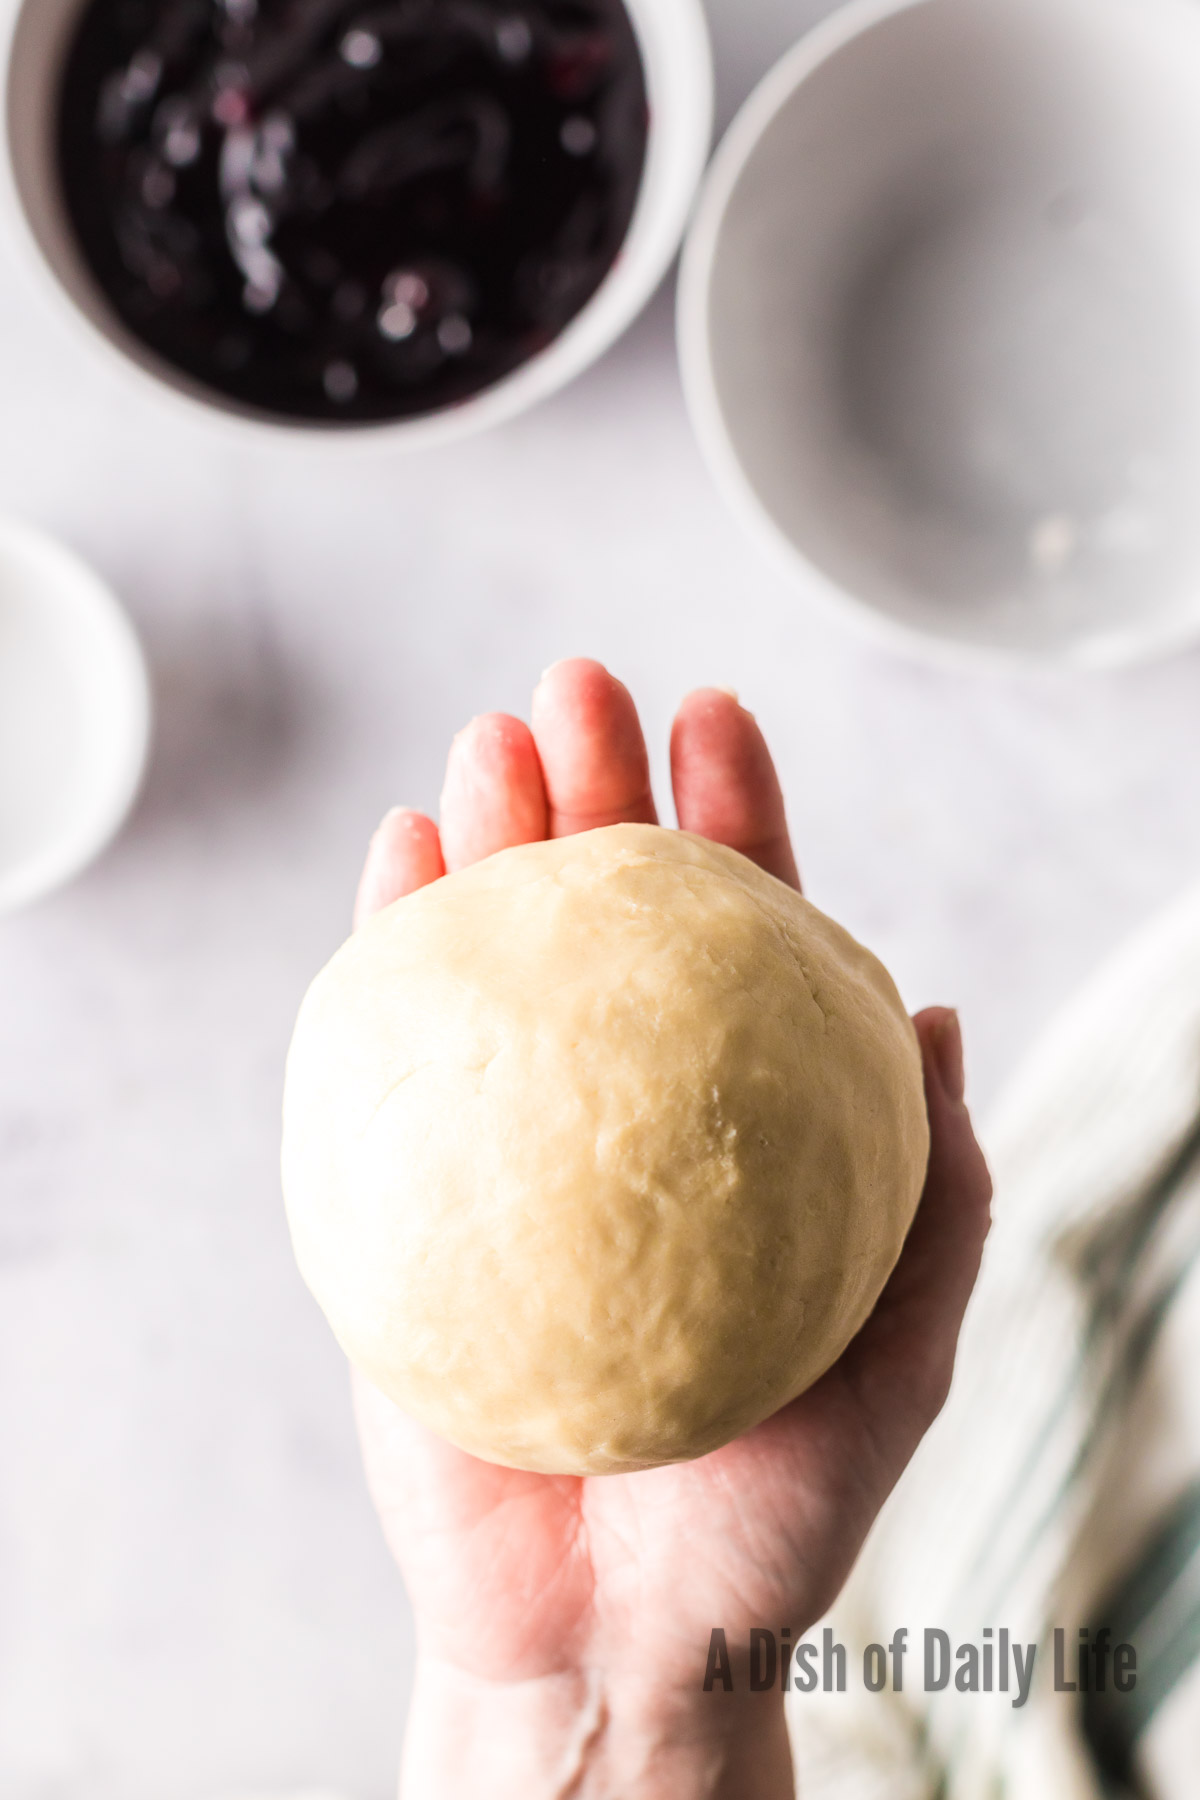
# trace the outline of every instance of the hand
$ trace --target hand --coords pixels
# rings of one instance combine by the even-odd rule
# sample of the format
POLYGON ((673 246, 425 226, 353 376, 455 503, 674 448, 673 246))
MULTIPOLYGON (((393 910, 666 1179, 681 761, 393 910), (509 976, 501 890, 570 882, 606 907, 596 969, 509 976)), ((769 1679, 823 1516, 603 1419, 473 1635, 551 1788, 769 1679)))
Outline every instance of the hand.
MULTIPOLYGON (((811 1390, 741 1439, 698 1461, 638 1474, 585 1479, 525 1474, 478 1461, 415 1425, 361 1378, 355 1392, 368 1479, 417 1616, 419 1663, 402 1775, 402 1800, 454 1800, 473 1793, 518 1800, 784 1800, 794 1791, 781 1695, 747 1693, 744 1668, 732 1694, 701 1691, 712 1627, 724 1626, 732 1655, 746 1652, 751 1626, 790 1627, 796 1641, 829 1607, 850 1571, 875 1516, 946 1397, 962 1315, 977 1272, 989 1218, 990 1182, 963 1103, 962 1047, 955 1014, 938 1008, 917 1017, 933 1143, 926 1188, 904 1252, 869 1322, 836 1365, 811 1390)), ((415 812, 390 813, 371 843, 355 923, 404 894, 504 847, 624 821, 655 821, 641 725, 627 691, 596 663, 572 661, 549 670, 533 697, 532 728, 501 714, 475 719, 452 745, 438 827, 415 812)), ((799 887, 776 773, 755 720, 722 690, 700 690, 683 702, 671 736, 672 781, 680 827, 738 849, 785 883, 799 887)))

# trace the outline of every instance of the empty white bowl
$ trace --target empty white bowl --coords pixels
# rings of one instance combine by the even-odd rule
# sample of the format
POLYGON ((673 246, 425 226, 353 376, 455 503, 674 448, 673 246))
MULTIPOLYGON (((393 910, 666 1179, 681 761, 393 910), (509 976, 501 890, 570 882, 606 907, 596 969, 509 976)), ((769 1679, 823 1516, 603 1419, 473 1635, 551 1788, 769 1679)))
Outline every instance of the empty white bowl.
POLYGON ((101 853, 124 821, 138 791, 146 760, 150 723, 149 686, 143 656, 131 625, 110 591, 82 561, 45 535, 25 525, 0 520, 0 914, 13 911, 63 885, 101 853))
POLYGON ((717 154, 685 251, 679 315, 681 361, 691 414, 715 476, 755 535, 816 591, 862 625, 940 656, 1034 657, 1101 667, 1156 653, 1200 634, 1200 7, 1192 0, 855 0, 790 51, 747 103, 717 154))
POLYGON ((123 369, 150 393, 237 436, 280 443, 418 448, 467 436, 520 413, 559 389, 601 356, 622 334, 655 290, 678 248, 710 149, 714 90, 710 47, 701 0, 625 0, 641 51, 649 104, 649 128, 641 188, 628 233, 608 274, 584 308, 546 348, 497 382, 460 403, 420 416, 388 422, 327 423, 281 418, 253 410, 199 384, 155 354, 118 319, 76 246, 59 187, 55 141, 58 87, 64 58, 85 0, 22 0, 10 6, 0 102, 0 212, 7 212, 13 234, 52 301, 66 303, 66 315, 93 347, 119 359, 123 369))

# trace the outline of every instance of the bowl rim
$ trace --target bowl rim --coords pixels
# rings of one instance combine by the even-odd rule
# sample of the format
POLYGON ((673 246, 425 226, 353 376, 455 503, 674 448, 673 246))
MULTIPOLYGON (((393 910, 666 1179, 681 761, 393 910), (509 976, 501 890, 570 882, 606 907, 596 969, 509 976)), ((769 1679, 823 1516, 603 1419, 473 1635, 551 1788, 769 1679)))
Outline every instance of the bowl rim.
POLYGON ((111 330, 90 315, 52 263, 25 201, 13 138, 12 93, 18 63, 14 53, 23 21, 45 0, 16 0, 0 31, 0 223, 19 249, 19 261, 40 295, 92 356, 178 418, 188 417, 238 443, 351 453, 433 447, 472 436, 528 410, 572 382, 619 340, 653 295, 679 248, 711 148, 714 112, 714 80, 711 43, 702 0, 623 0, 636 34, 647 83, 650 119, 640 191, 626 236, 608 272, 584 307, 544 349, 490 386, 451 406, 406 419, 338 422, 276 416, 236 402, 177 371, 143 345, 114 318, 111 330))
POLYGON ((710 353, 709 296, 719 239, 730 204, 747 165, 777 117, 805 82, 842 49, 891 19, 937 0, 851 0, 814 25, 768 70, 739 109, 712 158, 684 241, 676 299, 676 338, 681 380, 689 418, 711 477, 744 529, 781 573, 803 589, 826 614, 879 646, 952 672, 1105 672, 1145 664, 1193 645, 1200 634, 1200 589, 1187 613, 1150 624, 1129 624, 1093 639, 1045 645, 974 641, 901 619, 845 587, 819 567, 773 517, 743 467, 725 423, 710 353))
POLYGON ((34 593, 58 616, 87 614, 93 627, 105 637, 112 654, 105 662, 102 690, 116 728, 111 735, 118 751, 109 783, 97 792, 89 809, 74 808, 65 826, 18 861, 0 867, 0 917, 21 910, 71 882, 105 850, 126 821, 143 785, 152 731, 152 690, 144 652, 130 619, 111 588, 88 563, 46 531, 22 520, 0 516, 0 566, 11 556, 28 570, 27 593, 34 593))

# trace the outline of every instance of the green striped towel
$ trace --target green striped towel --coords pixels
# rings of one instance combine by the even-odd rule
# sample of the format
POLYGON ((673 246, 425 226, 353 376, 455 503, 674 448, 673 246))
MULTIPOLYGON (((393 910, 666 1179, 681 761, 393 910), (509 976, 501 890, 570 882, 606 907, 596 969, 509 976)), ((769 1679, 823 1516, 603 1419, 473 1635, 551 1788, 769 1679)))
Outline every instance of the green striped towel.
POLYGON ((853 1579, 827 1623, 847 1648, 847 1692, 789 1696, 799 1792, 808 1800, 1105 1800, 1111 1796, 1200 1797, 1200 891, 1155 922, 1093 980, 1036 1047, 984 1135, 997 1184, 996 1221, 964 1334, 951 1400, 879 1521, 853 1579), (1001 1628, 1017 1643, 1038 1645, 1027 1704, 1014 1708, 1015 1692, 923 1691, 924 1632, 941 1629, 956 1646, 998 1642, 1001 1628), (1104 1692, 1055 1691, 1054 1630, 1064 1631, 1064 1674, 1070 1679, 1079 1632, 1105 1629, 1137 1651, 1136 1687, 1118 1694, 1108 1671, 1104 1692), (899 1626, 909 1631, 903 1692, 865 1690, 861 1656, 870 1643, 888 1644, 899 1626))

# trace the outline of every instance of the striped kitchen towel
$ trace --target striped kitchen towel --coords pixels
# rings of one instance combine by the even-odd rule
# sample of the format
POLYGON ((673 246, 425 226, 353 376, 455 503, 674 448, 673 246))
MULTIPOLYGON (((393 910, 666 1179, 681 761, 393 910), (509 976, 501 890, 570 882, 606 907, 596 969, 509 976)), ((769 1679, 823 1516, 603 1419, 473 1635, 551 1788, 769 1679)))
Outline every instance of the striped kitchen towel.
POLYGON ((1200 1797, 1200 890, 1140 934, 1067 1008, 1033 1052, 984 1135, 996 1181, 995 1224, 968 1319, 950 1401, 875 1528, 857 1571, 827 1624, 846 1648, 846 1692, 789 1694, 798 1788, 806 1800, 1109 1800, 1109 1796, 1200 1797), (896 1692, 896 1659, 869 1647, 891 1645, 899 1629, 907 1632, 896 1692), (1027 1691, 1023 1700, 1013 1646, 1026 1658, 1027 1691), (1125 1644, 1118 1688, 1113 1651, 1125 1644))

